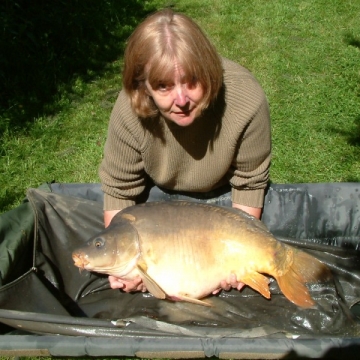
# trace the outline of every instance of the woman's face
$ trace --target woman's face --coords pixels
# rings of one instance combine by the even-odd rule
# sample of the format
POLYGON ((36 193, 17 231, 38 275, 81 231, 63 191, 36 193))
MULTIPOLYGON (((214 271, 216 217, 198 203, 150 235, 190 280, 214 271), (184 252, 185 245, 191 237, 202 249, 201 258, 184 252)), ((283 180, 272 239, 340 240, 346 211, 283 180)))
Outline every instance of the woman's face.
POLYGON ((185 75, 180 66, 175 63, 174 70, 174 77, 171 83, 162 84, 160 83, 157 88, 152 88, 148 80, 145 81, 147 94, 152 97, 161 114, 167 119, 175 123, 180 126, 186 126, 191 125, 200 112, 198 105, 203 98, 204 93, 202 87, 198 82, 190 83, 184 81, 185 75))

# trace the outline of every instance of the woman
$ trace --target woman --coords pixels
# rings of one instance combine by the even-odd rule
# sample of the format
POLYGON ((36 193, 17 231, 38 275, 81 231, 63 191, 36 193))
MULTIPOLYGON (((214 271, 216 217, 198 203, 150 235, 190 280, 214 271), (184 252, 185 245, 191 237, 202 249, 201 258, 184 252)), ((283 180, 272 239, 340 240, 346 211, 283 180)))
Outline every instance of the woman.
MULTIPOLYGON (((99 172, 104 193, 104 222, 107 227, 113 216, 123 208, 135 204, 150 182, 161 188, 178 192, 205 193, 231 185, 232 206, 241 209, 258 218, 261 216, 265 189, 268 183, 271 147, 269 110, 264 92, 254 77, 248 70, 229 60, 219 57, 215 49, 199 27, 187 16, 168 10, 162 10, 150 16, 137 27, 129 39, 124 56, 123 88, 112 111, 104 153, 104 157, 99 172)), ((145 289, 139 278, 135 283, 108 277, 112 288, 122 288, 126 291, 145 289)), ((221 287, 227 289, 233 287, 241 288, 242 284, 229 274, 229 278, 222 282, 221 287)))

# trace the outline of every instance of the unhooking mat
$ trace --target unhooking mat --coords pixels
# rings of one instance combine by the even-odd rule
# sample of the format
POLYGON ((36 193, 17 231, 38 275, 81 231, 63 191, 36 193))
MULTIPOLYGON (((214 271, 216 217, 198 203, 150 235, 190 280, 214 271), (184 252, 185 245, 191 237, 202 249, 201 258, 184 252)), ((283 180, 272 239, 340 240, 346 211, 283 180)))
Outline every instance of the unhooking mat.
MULTIPOLYGON (((242 291, 222 291, 220 295, 211 297, 214 306, 210 308, 183 302, 160 301, 147 293, 128 293, 110 289, 107 276, 81 271, 74 266, 70 253, 103 228, 102 194, 99 184, 60 184, 56 183, 29 190, 23 205, 0 216, 0 322, 4 323, 0 340, 0 349, 17 347, 17 336, 28 336, 30 345, 36 334, 36 341, 47 335, 74 336, 89 338, 134 339, 138 342, 117 343, 117 355, 139 355, 142 349, 140 344, 151 338, 152 346, 158 341, 159 348, 152 348, 157 355, 164 345, 170 355, 172 338, 181 339, 185 348, 192 348, 191 341, 201 339, 201 355, 226 357, 218 341, 235 340, 238 345, 245 340, 264 339, 268 347, 272 341, 321 341, 327 339, 352 339, 357 343, 360 333, 359 311, 360 291, 360 262, 359 257, 360 229, 360 183, 271 185, 267 192, 262 220, 278 239, 310 253, 328 265, 334 274, 334 281, 310 285, 310 293, 318 305, 313 309, 302 309, 289 302, 280 292, 275 280, 270 279, 271 301, 246 286, 242 291)), ((191 198, 186 194, 176 194, 153 187, 148 194, 147 201, 178 199, 209 202, 224 206, 231 206, 230 194, 226 188, 205 197, 195 193, 191 198)), ((67 350, 53 354, 67 356, 89 355, 88 343, 85 351, 72 353, 67 350)), ((107 351, 91 353, 100 356, 115 355, 110 346, 107 351)), ((233 348, 228 347, 229 358, 234 356, 233 348)))

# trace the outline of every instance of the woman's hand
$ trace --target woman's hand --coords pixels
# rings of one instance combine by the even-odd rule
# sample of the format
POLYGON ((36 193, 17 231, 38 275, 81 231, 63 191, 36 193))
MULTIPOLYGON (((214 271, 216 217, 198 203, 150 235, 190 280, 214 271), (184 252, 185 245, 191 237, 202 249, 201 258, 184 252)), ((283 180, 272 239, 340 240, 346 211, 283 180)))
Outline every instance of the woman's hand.
POLYGON ((105 228, 108 227, 112 219, 120 210, 105 210, 104 213, 104 222, 105 228))
POLYGON ((238 290, 240 290, 246 285, 240 281, 238 281, 235 274, 233 273, 231 273, 229 277, 226 279, 221 281, 220 286, 220 288, 213 291, 212 294, 216 294, 223 290, 229 291, 230 289, 235 288, 238 290))
POLYGON ((110 287, 113 289, 121 289, 126 292, 139 291, 145 292, 147 291, 146 287, 143 283, 141 278, 139 276, 131 280, 127 280, 120 278, 115 277, 113 276, 109 276, 108 278, 110 283, 110 287))
MULTIPOLYGON (((134 291, 139 291, 146 292, 147 290, 146 286, 143 284, 142 280, 139 276, 131 280, 127 280, 119 278, 112 276, 108 277, 110 284, 111 289, 122 289, 123 291, 128 293, 134 291)), ((227 291, 235 287, 237 290, 241 290, 245 284, 241 282, 237 281, 236 275, 232 272, 229 277, 220 283, 220 288, 213 291, 213 294, 216 294, 222 290, 226 290, 227 291)))

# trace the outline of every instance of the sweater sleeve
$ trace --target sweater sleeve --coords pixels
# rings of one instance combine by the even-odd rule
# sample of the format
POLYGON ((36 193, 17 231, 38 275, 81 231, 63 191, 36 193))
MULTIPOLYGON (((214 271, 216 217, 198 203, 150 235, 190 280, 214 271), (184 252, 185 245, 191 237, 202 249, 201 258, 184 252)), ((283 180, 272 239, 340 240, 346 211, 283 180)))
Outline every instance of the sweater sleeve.
POLYGON ((239 144, 237 155, 233 162, 232 175, 230 182, 232 186, 232 202, 253 207, 263 207, 263 202, 265 190, 269 179, 269 171, 271 156, 271 149, 270 128, 269 111, 267 102, 264 96, 264 99, 255 115, 249 123, 247 128, 239 144))
MULTIPOLYGON (((248 121, 238 142, 232 165, 229 171, 230 183, 232 187, 232 202, 252 207, 263 207, 264 194, 269 180, 269 172, 271 157, 271 139, 270 116, 268 103, 264 92, 254 77, 248 78, 247 85, 246 96, 242 96, 240 101, 244 104, 252 104, 246 107, 248 121)), ((238 93, 242 92, 238 90, 238 93)))
POLYGON ((145 175, 143 162, 140 149, 141 141, 141 127, 136 117, 132 112, 125 92, 121 91, 111 114, 106 143, 104 149, 104 157, 99 169, 99 173, 104 193, 104 210, 120 210, 126 207, 133 205, 137 196, 142 193, 145 187, 145 175))

